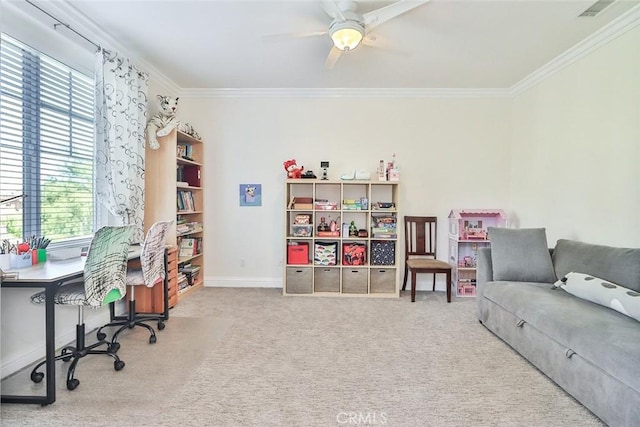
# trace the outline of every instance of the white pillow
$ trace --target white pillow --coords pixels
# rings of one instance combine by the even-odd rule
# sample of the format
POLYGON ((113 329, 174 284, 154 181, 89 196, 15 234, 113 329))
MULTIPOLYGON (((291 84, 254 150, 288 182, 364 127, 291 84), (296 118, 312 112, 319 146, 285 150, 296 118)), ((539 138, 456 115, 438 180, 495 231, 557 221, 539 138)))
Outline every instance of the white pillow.
POLYGON ((640 293, 636 291, 617 285, 605 280, 592 276, 574 272, 570 272, 566 276, 554 283, 555 288, 559 287, 569 293, 581 298, 615 310, 621 313, 640 321, 640 293))

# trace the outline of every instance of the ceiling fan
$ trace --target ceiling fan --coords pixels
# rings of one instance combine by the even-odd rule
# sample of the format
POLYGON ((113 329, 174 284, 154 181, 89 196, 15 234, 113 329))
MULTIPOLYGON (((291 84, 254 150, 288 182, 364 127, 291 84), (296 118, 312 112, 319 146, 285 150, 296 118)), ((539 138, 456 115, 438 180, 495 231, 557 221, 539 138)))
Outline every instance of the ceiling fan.
POLYGON ((371 30, 380 25, 396 17, 428 2, 430 0, 401 0, 383 7, 361 14, 357 12, 357 5, 355 1, 347 0, 340 1, 324 0, 320 3, 328 16, 333 19, 327 30, 302 33, 286 34, 278 34, 263 36, 266 40, 276 40, 284 38, 294 38, 324 36, 328 35, 334 44, 326 59, 325 65, 328 70, 333 68, 343 52, 348 52, 352 51, 361 45, 376 47, 374 42, 376 38, 371 35, 371 30))

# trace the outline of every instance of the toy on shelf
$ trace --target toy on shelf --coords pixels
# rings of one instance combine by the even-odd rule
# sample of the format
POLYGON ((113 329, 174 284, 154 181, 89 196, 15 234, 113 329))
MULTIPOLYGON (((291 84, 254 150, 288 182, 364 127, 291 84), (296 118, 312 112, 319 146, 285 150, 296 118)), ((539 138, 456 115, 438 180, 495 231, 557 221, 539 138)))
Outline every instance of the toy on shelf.
POLYGON ((304 166, 298 167, 295 159, 291 159, 284 162, 283 163, 284 168, 287 172, 288 179, 289 178, 298 179, 302 177, 302 173, 304 169, 304 166))

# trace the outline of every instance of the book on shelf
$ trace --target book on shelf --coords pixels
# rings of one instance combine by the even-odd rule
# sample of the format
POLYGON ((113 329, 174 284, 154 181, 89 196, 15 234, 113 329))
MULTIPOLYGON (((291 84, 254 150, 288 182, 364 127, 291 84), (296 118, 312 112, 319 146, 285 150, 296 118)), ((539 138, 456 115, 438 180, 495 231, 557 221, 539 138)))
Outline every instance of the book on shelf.
POLYGON ((200 270, 201 267, 198 265, 194 265, 190 263, 188 263, 179 267, 178 270, 181 273, 187 274, 191 274, 196 272, 200 270))
POLYGON ((179 252, 178 256, 181 258, 190 257, 197 253, 197 240, 194 238, 181 238, 179 244, 179 252))
POLYGON ((194 234, 202 231, 203 227, 202 223, 194 222, 181 222, 176 225, 176 230, 177 234, 194 234))
POLYGON ((178 144, 177 147, 177 157, 189 160, 192 160, 192 145, 190 144, 178 144))
POLYGON ((309 197, 294 197, 290 200, 288 208, 291 209, 313 209, 313 198, 309 197))
MULTIPOLYGON (((193 285, 197 280, 199 276, 200 270, 200 266, 190 264, 186 264, 178 269, 179 273, 183 274, 186 280, 186 285, 189 286, 193 285)), ((179 282, 179 289, 180 287, 180 280, 179 282)))
POLYGON ((177 191, 177 207, 179 211, 195 211, 195 205, 192 192, 190 191, 177 191))

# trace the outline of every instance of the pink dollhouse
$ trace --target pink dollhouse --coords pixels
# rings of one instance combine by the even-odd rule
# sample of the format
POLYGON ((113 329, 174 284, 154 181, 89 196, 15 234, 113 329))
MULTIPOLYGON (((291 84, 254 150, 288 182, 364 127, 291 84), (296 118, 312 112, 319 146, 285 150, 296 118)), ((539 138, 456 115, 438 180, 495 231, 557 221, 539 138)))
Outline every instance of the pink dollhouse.
POLYGON ((490 236, 488 232, 488 227, 505 227, 507 222, 505 212, 499 209, 453 209, 449 215, 449 261, 452 267, 452 273, 456 296, 461 297, 470 297, 476 295, 476 283, 477 253, 478 249, 490 246, 490 236))
POLYGON ((458 240, 477 240, 482 241, 490 239, 487 232, 487 227, 505 227, 506 223, 506 216, 503 210, 497 209, 453 209, 449 215, 449 230, 450 238, 458 240))

